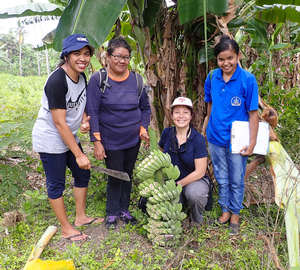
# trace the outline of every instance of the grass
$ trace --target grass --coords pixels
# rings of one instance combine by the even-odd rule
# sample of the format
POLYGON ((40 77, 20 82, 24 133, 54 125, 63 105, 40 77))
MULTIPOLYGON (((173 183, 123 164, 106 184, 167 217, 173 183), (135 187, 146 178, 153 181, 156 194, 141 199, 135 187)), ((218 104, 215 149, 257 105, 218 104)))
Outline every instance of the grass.
MULTIPOLYGON (((25 220, 8 227, 8 235, 4 226, 0 224, 0 269, 23 269, 33 246, 37 242, 49 225, 56 225, 59 229, 57 233, 46 247, 41 256, 42 260, 61 260, 72 259, 77 269, 150 269, 278 269, 277 258, 282 269, 288 269, 288 255, 283 211, 269 200, 265 204, 253 205, 244 208, 241 213, 241 233, 234 236, 229 235, 225 226, 214 229, 205 224, 199 230, 189 228, 187 221, 183 222, 184 231, 180 244, 171 248, 167 248, 154 245, 147 239, 145 231, 142 226, 148 218, 137 208, 139 197, 137 186, 139 182, 135 176, 130 207, 133 215, 141 222, 135 227, 121 225, 117 230, 108 232, 103 225, 95 225, 79 228, 92 237, 84 243, 67 243, 61 239, 59 225, 52 211, 47 199, 41 162, 31 152, 13 151, 12 147, 4 148, 0 147, 2 152, 0 157, 19 157, 23 162, 22 166, 16 166, 0 161, 0 222, 4 220, 4 213, 18 210, 26 215, 25 220), (25 175, 25 169, 31 169, 30 174, 25 175), (16 193, 16 187, 22 190, 16 193), (3 185, 5 179, 7 185, 3 185)), ((12 76, 0 74, 0 107, 2 111, 0 117, 1 126, 0 145, 5 143, 4 138, 13 146, 15 141, 31 140, 31 126, 22 126, 23 131, 16 140, 13 136, 20 128, 11 128, 11 123, 21 123, 33 120, 36 116, 45 78, 16 78, 12 76), (6 127, 6 135, 3 136, 3 127, 6 127)), ((105 217, 106 193, 106 184, 105 175, 92 171, 87 201, 87 215, 105 217)), ((274 190, 267 166, 262 166, 246 183, 254 185, 267 199, 273 196, 267 189, 274 190)), ((64 198, 68 217, 73 223, 75 209, 71 175, 68 171, 64 198)), ((222 213, 217 202, 217 190, 214 199, 214 205, 212 211, 203 213, 205 222, 209 219, 216 218, 222 213)), ((93 158, 87 136, 81 136, 84 148, 92 162, 96 165, 102 164, 93 158)), ((136 166, 149 153, 145 148, 141 148, 136 166)), ((299 165, 299 157, 297 149, 293 161, 299 165)))
MULTIPOLYGON (((60 238, 60 231, 53 237, 40 258, 46 260, 61 260, 72 259, 77 269, 276 269, 274 261, 275 257, 270 255, 273 249, 276 253, 283 269, 288 269, 288 258, 283 219, 283 212, 274 204, 253 205, 242 210, 241 217, 241 233, 234 236, 229 235, 225 226, 215 229, 203 224, 202 229, 189 228, 187 221, 183 222, 184 232, 180 245, 171 248, 167 248, 153 245, 146 238, 145 231, 142 227, 147 218, 137 207, 139 197, 137 189, 138 180, 134 178, 134 188, 132 194, 131 210, 140 222, 138 226, 127 226, 121 225, 117 230, 108 232, 103 225, 95 225, 88 227, 83 227, 82 230, 93 237, 83 244, 67 243, 60 238)), ((19 199, 22 205, 19 210, 26 213, 26 219, 9 228, 9 235, 4 234, 5 228, 0 226, 0 269, 22 269, 30 253, 31 249, 49 225, 59 225, 45 197, 45 187, 32 192, 27 192, 30 196, 22 195, 19 199)), ((87 213, 91 216, 105 216, 105 191, 106 185, 105 176, 96 172, 92 172, 87 202, 87 213)), ((64 196, 68 216, 73 222, 75 209, 72 187, 72 181, 69 174, 67 180, 67 189, 64 196)), ((204 213, 205 221, 219 216, 221 212, 215 194, 213 211, 204 213)), ((3 211, 10 206, 1 199, 0 207, 3 211)), ((138 160, 142 159, 147 153, 146 149, 141 149, 138 160)), ((40 162, 36 160, 36 167, 40 173, 44 173, 39 168, 40 162)), ((89 153, 92 162, 99 165, 99 161, 94 160, 89 153)))

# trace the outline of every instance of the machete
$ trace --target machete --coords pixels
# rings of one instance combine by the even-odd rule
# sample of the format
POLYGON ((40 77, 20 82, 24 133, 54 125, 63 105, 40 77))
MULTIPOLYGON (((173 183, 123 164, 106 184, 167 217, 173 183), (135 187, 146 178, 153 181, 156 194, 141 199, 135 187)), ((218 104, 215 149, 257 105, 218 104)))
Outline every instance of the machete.
POLYGON ((100 166, 96 166, 92 164, 91 167, 93 169, 102 172, 106 174, 122 180, 129 181, 130 181, 130 177, 129 177, 128 173, 115 170, 101 167, 100 166))

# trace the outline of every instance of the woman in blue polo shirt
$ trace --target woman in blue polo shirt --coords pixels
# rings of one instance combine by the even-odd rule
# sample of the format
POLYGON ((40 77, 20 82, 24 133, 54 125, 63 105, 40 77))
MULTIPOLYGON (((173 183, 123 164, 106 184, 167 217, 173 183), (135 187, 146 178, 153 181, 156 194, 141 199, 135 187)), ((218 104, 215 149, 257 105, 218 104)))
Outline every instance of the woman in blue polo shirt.
POLYGON ((215 46, 214 51, 219 68, 213 72, 212 76, 208 76, 205 82, 205 100, 207 103, 207 113, 209 120, 206 133, 215 176, 219 186, 219 202, 223 215, 210 224, 216 225, 220 225, 228 223, 231 229, 230 233, 237 233, 239 228, 239 214, 242 207, 244 192, 244 178, 248 156, 252 155, 255 146, 258 129, 258 86, 254 75, 241 68, 238 63, 241 52, 237 43, 226 35, 221 37, 220 42, 215 46), (230 137, 231 123, 236 120, 243 121, 249 121, 250 125, 250 143, 241 149, 239 154, 232 154, 230 151, 230 137))
POLYGON ((189 125, 193 115, 193 106, 190 99, 184 97, 180 97, 175 99, 171 107, 171 116, 174 126, 163 130, 159 144, 164 153, 169 153, 173 165, 177 165, 180 171, 180 175, 176 182, 178 184, 182 185, 183 189, 180 197, 180 201, 183 205, 186 201, 191 208, 190 215, 191 226, 200 225, 203 221, 203 212, 207 203, 209 188, 209 179, 205 175, 207 164, 207 154, 205 138, 198 132, 189 125))

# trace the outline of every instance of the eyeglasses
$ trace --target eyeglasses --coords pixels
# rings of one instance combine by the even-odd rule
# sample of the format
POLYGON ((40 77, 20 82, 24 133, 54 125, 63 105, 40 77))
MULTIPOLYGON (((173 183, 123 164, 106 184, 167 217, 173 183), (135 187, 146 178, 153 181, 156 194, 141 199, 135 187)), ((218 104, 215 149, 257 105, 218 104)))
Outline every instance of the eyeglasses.
POLYGON ((180 151, 180 147, 176 147, 179 145, 176 142, 174 137, 172 137, 172 139, 170 143, 170 146, 169 151, 177 154, 179 153, 183 153, 186 152, 187 148, 187 142, 189 141, 186 141, 184 149, 181 149, 180 151))
POLYGON ((123 59, 125 62, 129 62, 130 60, 130 56, 124 56, 111 54, 109 55, 113 56, 116 61, 121 61, 123 59))
MULTIPOLYGON (((179 146, 178 148, 178 142, 177 144, 175 139, 176 135, 176 131, 175 126, 172 131, 172 137, 170 143, 169 151, 177 154, 179 153, 183 153, 186 152, 187 148, 187 146, 188 140, 186 140, 184 149, 181 149, 181 151, 179 146)), ((187 133, 187 138, 190 131, 190 127, 187 133)))

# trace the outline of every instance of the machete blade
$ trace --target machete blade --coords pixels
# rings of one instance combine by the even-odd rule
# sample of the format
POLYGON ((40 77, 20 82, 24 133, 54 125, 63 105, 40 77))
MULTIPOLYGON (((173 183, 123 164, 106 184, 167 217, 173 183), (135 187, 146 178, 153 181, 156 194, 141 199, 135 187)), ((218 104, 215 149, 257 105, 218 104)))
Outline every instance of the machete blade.
POLYGON ((129 175, 125 172, 123 172, 111 169, 105 168, 98 166, 96 166, 92 164, 91 167, 93 169, 102 172, 106 174, 125 181, 130 181, 130 179, 129 175))

